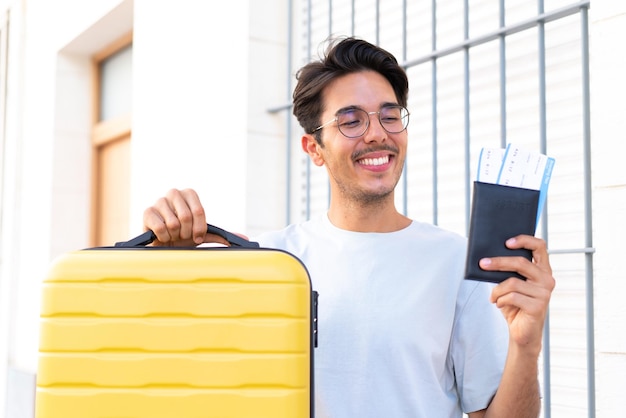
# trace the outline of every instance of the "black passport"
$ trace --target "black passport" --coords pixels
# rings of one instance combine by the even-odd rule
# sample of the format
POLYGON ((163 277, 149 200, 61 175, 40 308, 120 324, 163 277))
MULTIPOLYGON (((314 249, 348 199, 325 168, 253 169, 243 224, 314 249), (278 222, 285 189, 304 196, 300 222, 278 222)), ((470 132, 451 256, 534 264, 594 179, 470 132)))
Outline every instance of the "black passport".
POLYGON ((525 249, 508 249, 505 244, 506 240, 520 234, 534 235, 536 227, 539 197, 539 190, 534 190, 480 182, 476 181, 473 186, 473 193, 468 240, 465 279, 498 283, 511 277, 524 278, 516 272, 496 271, 487 271, 480 268, 479 259, 486 257, 509 256, 522 256, 531 261, 532 251, 525 249))

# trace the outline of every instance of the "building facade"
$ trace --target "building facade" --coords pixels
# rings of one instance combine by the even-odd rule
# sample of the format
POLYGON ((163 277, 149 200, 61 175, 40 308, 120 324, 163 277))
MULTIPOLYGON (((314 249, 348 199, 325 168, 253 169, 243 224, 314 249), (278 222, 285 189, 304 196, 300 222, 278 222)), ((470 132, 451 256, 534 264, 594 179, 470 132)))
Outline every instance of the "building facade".
POLYGON ((540 234, 548 240, 557 283, 547 329, 541 379, 546 403, 544 417, 619 417, 626 372, 626 310, 620 296, 626 288, 618 263, 621 255, 618 237, 626 231, 626 172, 621 167, 626 106, 620 98, 626 94, 626 54, 618 43, 626 34, 626 3, 563 0, 541 1, 451 1, 413 2, 286 0, 225 2, 122 0, 7 0, 0 3, 0 377, 0 417, 33 418, 41 283, 52 260, 67 251, 124 240, 142 232, 142 211, 171 188, 196 188, 212 223, 251 235, 324 212, 329 192, 324 171, 310 167, 298 144, 301 132, 288 107, 296 69, 316 54, 328 35, 355 34, 391 50, 406 67, 411 81, 410 151, 397 203, 412 218, 429 221, 461 233, 466 233, 471 181, 480 147, 516 143, 546 152, 557 160, 540 234))

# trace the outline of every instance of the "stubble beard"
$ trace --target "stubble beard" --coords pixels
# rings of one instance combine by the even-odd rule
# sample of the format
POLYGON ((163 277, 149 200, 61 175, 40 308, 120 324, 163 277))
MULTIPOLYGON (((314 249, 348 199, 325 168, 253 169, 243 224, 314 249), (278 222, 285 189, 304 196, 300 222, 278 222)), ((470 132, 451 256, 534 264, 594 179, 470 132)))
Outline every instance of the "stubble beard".
POLYGON ((374 209, 379 207, 383 207, 388 203, 389 199, 393 199, 393 192, 397 183, 397 180, 392 187, 376 191, 369 190, 365 190, 361 188, 355 188, 339 182, 337 184, 338 191, 341 195, 344 202, 349 202, 348 204, 354 207, 358 207, 364 209, 374 209))
MULTIPOLYGON (((362 188, 357 185, 338 180, 327 164, 328 175, 336 185, 336 189, 341 196, 342 200, 354 208, 369 209, 384 208, 390 201, 393 206, 394 193, 393 193, 400 179, 403 170, 404 160, 402 160, 400 172, 395 174, 397 176, 390 187, 380 185, 379 189, 374 190, 362 188)), ((397 147, 386 146, 378 148, 381 150, 390 150, 398 155, 398 151, 397 147)), ((352 157, 354 161, 362 154, 369 152, 376 151, 375 149, 367 149, 361 151, 360 154, 354 154, 352 157)), ((380 174, 379 179, 383 178, 385 174, 380 174)))

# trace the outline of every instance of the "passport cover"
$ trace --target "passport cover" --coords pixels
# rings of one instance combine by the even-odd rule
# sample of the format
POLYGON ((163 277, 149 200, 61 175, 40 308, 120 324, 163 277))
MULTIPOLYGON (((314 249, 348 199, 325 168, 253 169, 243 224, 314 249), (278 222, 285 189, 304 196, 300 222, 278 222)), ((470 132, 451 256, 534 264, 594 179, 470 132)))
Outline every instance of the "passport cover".
POLYGON ((473 198, 471 211, 466 264, 465 279, 498 283, 512 277, 526 279, 516 272, 496 271, 487 271, 480 268, 479 259, 486 257, 509 256, 522 256, 531 261, 532 251, 525 249, 508 249, 505 244, 506 240, 520 234, 534 235, 536 226, 539 196, 540 191, 475 181, 473 187, 473 198))

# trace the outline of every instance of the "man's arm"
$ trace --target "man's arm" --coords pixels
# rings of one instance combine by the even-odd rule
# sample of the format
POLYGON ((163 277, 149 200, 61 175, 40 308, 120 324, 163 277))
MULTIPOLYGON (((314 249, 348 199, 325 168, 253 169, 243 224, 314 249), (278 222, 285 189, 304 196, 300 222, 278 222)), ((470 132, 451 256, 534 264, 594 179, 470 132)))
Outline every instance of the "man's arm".
POLYGON ((471 418, 491 417, 524 418, 534 418, 539 416, 541 405, 538 378, 538 360, 542 346, 543 330, 550 297, 555 285, 549 260, 545 241, 531 236, 522 235, 507 241, 508 248, 527 248, 533 251, 533 262, 520 257, 499 257, 481 260, 481 267, 488 270, 516 271, 528 280, 511 278, 494 287, 490 299, 502 312, 508 324, 509 330, 509 347, 505 366, 499 387, 494 398, 487 409, 469 414, 471 418))
POLYGON ((522 417, 535 418, 539 416, 541 407, 539 388, 537 377, 538 370, 537 365, 537 357, 532 355, 526 359, 524 353, 511 353, 519 350, 515 349, 509 351, 505 368, 498 390, 488 409, 472 412, 468 414, 468 418, 507 417, 522 417))

